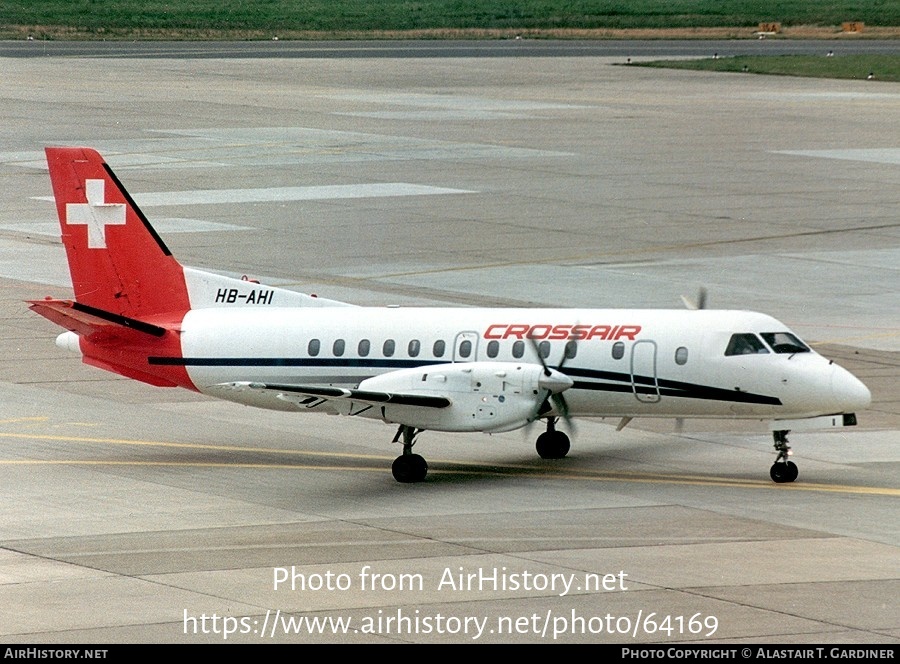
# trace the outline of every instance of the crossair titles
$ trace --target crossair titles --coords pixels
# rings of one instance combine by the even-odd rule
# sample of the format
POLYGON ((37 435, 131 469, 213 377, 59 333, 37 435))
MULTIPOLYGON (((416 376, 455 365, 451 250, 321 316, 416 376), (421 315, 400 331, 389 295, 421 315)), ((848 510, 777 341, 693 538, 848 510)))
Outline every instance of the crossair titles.
POLYGON ((629 340, 633 341, 643 328, 639 325, 535 324, 518 324, 496 323, 488 326, 483 335, 486 340, 505 340, 509 339, 524 340, 561 340, 586 341, 595 339, 609 341, 629 340))

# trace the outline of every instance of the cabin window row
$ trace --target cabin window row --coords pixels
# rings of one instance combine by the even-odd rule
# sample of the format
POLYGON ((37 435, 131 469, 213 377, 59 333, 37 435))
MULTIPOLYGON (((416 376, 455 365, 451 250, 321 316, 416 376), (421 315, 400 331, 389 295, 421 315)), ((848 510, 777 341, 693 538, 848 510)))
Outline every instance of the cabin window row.
MULTIPOLYGON (((458 357, 465 359, 472 357, 474 349, 472 341, 464 340, 459 343, 457 351, 458 357)), ((359 357, 366 357, 371 354, 373 345, 370 339, 362 339, 357 343, 356 352, 359 357)), ((381 346, 381 356, 386 357, 393 357, 397 350, 397 342, 392 339, 386 339, 381 346)), ((333 356, 343 356, 347 351, 347 341, 339 337, 331 344, 331 352, 333 356)), ((511 345, 511 356, 516 359, 521 359, 525 357, 526 345, 525 341, 517 340, 511 345)), ((319 338, 313 338, 308 343, 307 352, 310 357, 317 357, 322 351, 323 344, 319 338)), ((436 358, 444 357, 447 352, 447 343, 443 340, 436 340, 432 346, 432 356, 436 358)), ((500 341, 492 340, 486 344, 486 354, 488 358, 494 359, 500 356, 500 341)), ((422 350, 421 340, 413 339, 408 344, 406 350, 409 357, 418 357, 422 350)), ((577 353, 577 345, 574 341, 566 342, 564 350, 564 359, 573 359, 577 353)), ((542 341, 536 346, 542 358, 547 359, 551 354, 551 344, 547 341, 542 341)))
MULTIPOLYGON (((526 350, 526 342, 519 340, 513 342, 511 349, 511 356, 515 359, 521 359, 525 356, 526 350)), ((500 354, 500 342, 496 340, 490 340, 486 346, 486 354, 489 359, 496 359, 500 354)), ((547 359, 551 357, 552 349, 550 341, 540 341, 536 346, 538 353, 542 359, 547 359)), ((568 341, 565 345, 563 351, 563 357, 567 360, 575 358, 577 354, 577 343, 574 341, 568 341)), ((462 342, 460 350, 460 355, 465 357, 469 355, 462 355, 462 345, 470 342, 462 342)))
MULTIPOLYGON (((510 355, 515 359, 525 359, 526 350, 531 344, 521 340, 515 340, 510 349, 510 355)), ((459 343, 457 355, 460 359, 468 359, 472 357, 474 348, 471 340, 464 340, 459 343)), ((501 344, 496 340, 489 340, 486 345, 485 351, 488 359, 500 358, 501 344)), ((393 357, 398 349, 395 339, 386 339, 381 346, 381 356, 386 357, 393 357)), ((357 343, 356 354, 360 357, 366 357, 371 354, 373 345, 370 339, 362 339, 357 343)), ((575 358, 579 348, 575 341, 568 341, 564 346, 562 359, 567 361, 575 358)), ((443 340, 436 340, 431 347, 432 357, 441 359, 447 352, 447 343, 443 340)), ((413 358, 418 357, 422 351, 421 340, 413 339, 406 345, 407 356, 413 358)), ((332 343, 331 352, 334 357, 342 357, 347 351, 347 342, 340 338, 332 343)), ((549 341, 540 341, 535 347, 543 360, 551 359, 552 346, 549 341)), ((308 342, 307 352, 310 357, 317 357, 322 351, 322 343, 320 339, 314 338, 308 342)), ((611 355, 614 360, 621 360, 625 355, 625 344, 620 341, 612 344, 611 355)), ((687 347, 679 347, 675 353, 676 364, 683 365, 687 362, 688 352, 687 347)))
MULTIPOLYGON (((339 357, 345 355, 348 346, 344 339, 340 338, 332 342, 331 351, 333 356, 339 357)), ((392 339, 386 339, 381 346, 381 354, 385 357, 391 357, 395 355, 397 347, 396 341, 392 339)), ((307 352, 310 357, 317 357, 322 351, 322 343, 320 339, 314 338, 308 341, 307 352)), ((363 339, 358 342, 356 350, 358 356, 367 357, 372 352, 372 342, 368 339, 363 339)), ((421 341, 412 339, 407 346, 408 357, 417 357, 421 352, 421 341)), ((442 358, 446 351, 446 342, 439 340, 433 344, 432 351, 434 357, 442 358)))

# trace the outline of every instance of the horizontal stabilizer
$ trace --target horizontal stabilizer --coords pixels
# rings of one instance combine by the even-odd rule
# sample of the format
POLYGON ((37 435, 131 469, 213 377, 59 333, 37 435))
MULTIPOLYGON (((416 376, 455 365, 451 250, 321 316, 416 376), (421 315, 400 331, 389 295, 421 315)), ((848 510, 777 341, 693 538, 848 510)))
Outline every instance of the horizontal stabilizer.
POLYGON ((375 405, 381 405, 388 404, 442 409, 448 407, 452 404, 448 398, 440 396, 383 392, 327 386, 319 386, 249 382, 238 382, 220 385, 223 388, 240 390, 246 389, 282 393, 287 393, 318 398, 331 399, 345 399, 375 405))
POLYGON ((48 300, 28 300, 29 308, 50 320, 56 324, 81 336, 87 337, 99 333, 113 333, 124 328, 136 331, 156 337, 162 337, 166 332, 165 328, 149 323, 117 314, 69 300, 46 299, 48 300))

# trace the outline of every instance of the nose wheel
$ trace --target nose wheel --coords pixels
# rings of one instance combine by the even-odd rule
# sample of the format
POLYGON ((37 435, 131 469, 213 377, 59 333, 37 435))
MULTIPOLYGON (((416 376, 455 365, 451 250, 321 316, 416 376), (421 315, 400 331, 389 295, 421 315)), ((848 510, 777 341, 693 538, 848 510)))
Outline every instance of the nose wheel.
POLYGON ((770 469, 770 476, 773 481, 777 483, 788 483, 796 480, 799 472, 797 466, 787 458, 793 453, 787 439, 788 430, 778 430, 773 432, 774 446, 778 454, 775 462, 770 469))

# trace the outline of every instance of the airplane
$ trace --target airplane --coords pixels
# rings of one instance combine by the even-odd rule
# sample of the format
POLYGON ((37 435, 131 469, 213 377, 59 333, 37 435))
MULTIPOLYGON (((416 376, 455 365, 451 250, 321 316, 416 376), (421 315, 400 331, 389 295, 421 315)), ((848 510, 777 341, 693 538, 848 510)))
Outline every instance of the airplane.
POLYGON ((429 466, 413 449, 422 431, 500 433, 543 422, 546 429, 537 437, 536 450, 543 459, 562 459, 570 449, 570 437, 557 425, 579 418, 617 418, 619 431, 635 418, 737 418, 769 421, 777 454, 769 475, 777 483, 793 482, 799 475, 787 437, 790 430, 851 426, 872 400, 868 388, 851 373, 815 352, 785 325, 768 315, 749 311, 707 309, 702 300, 685 309, 615 309, 364 307, 188 267, 179 263, 100 154, 88 147, 47 147, 46 156, 75 298, 28 300, 29 308, 67 330, 57 337, 57 346, 80 354, 86 364, 156 386, 179 387, 250 406, 285 411, 326 413, 377 419, 398 427, 392 442, 402 444, 402 452, 391 465, 394 478, 403 484, 424 481, 429 466))

